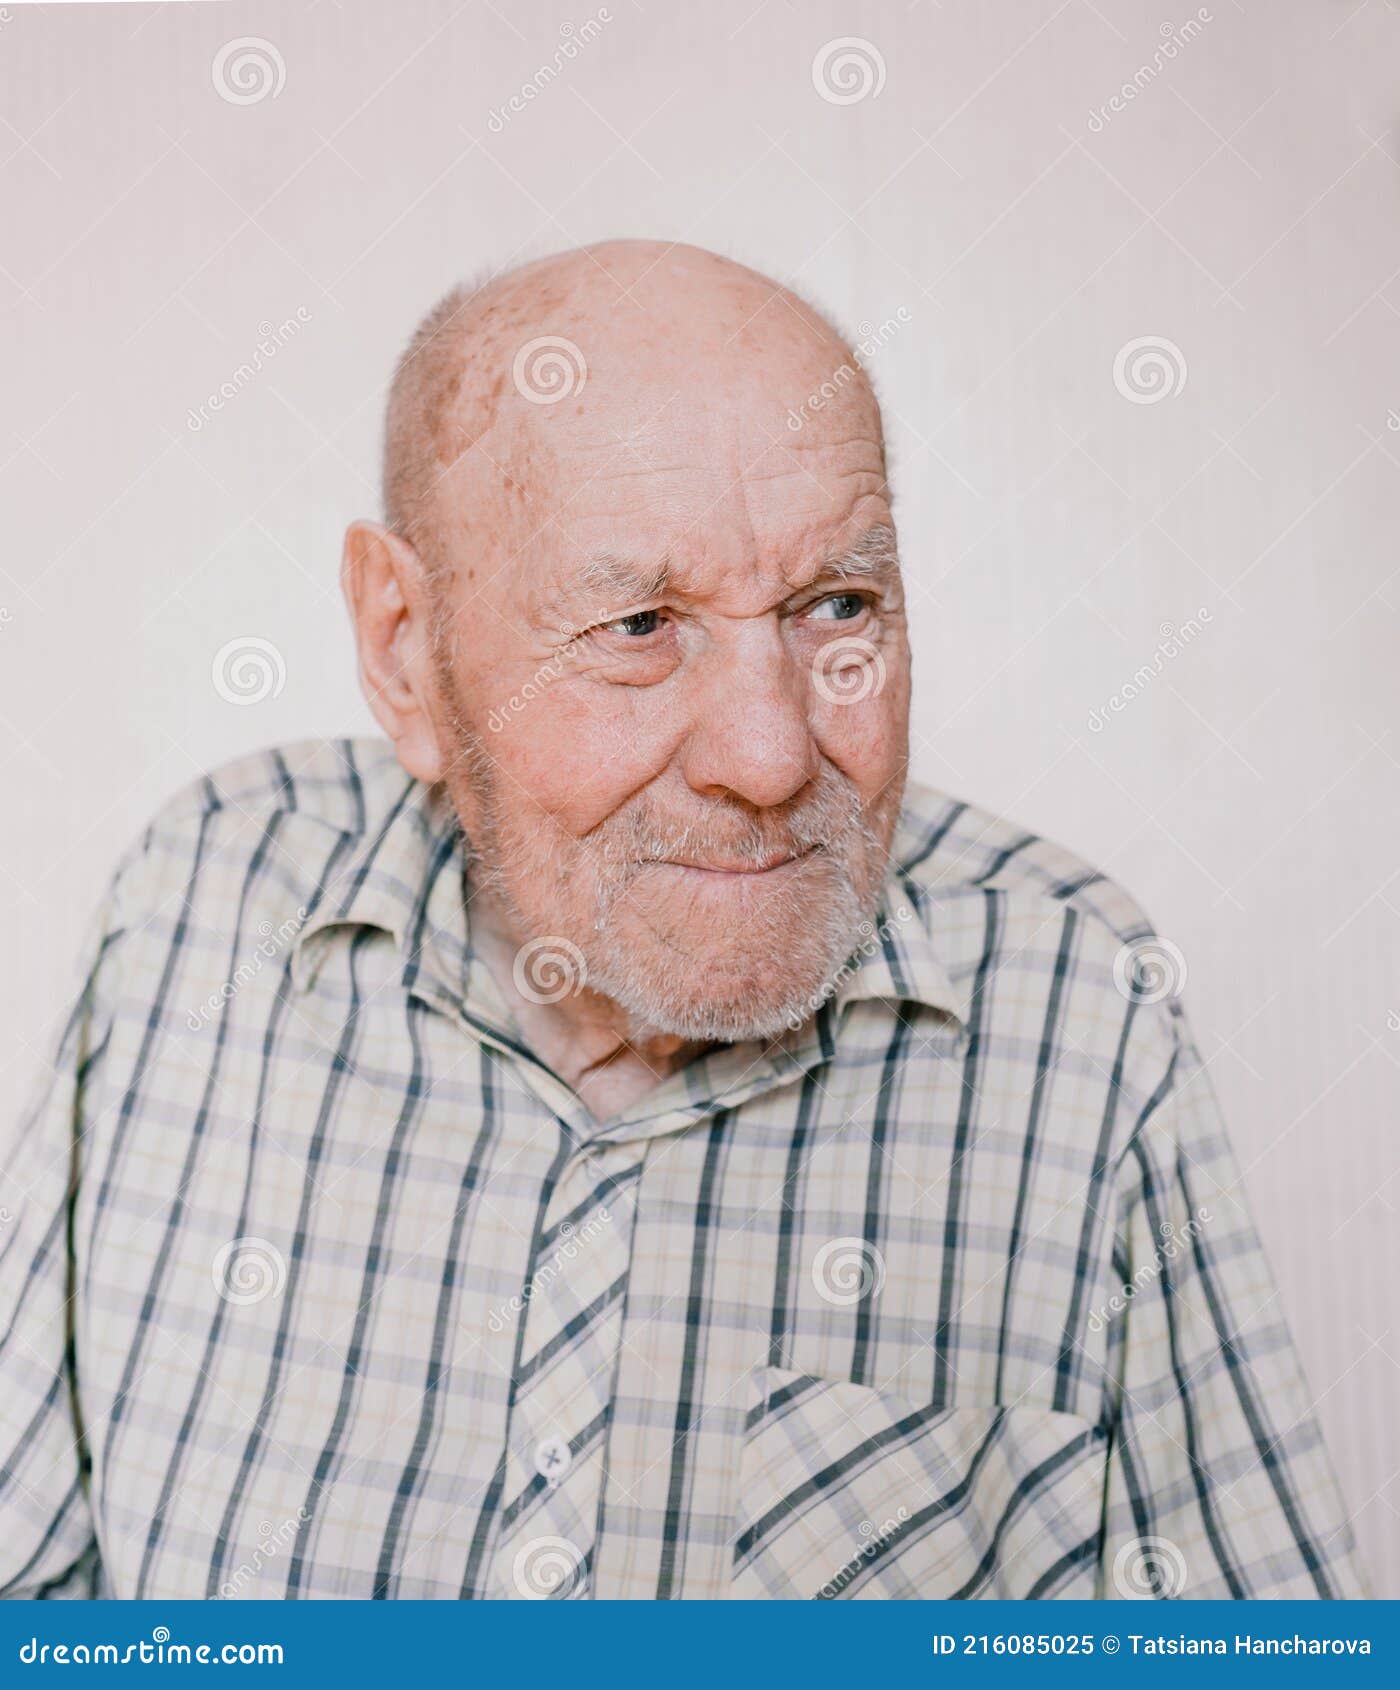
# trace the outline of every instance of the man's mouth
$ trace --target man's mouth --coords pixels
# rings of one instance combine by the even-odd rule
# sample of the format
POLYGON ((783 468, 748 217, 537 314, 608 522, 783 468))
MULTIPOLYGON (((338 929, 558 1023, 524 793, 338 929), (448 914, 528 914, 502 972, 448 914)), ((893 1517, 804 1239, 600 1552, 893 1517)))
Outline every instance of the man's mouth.
POLYGON ((814 846, 800 851, 778 850, 758 859, 726 859, 721 856, 651 859, 664 865, 700 873, 719 876, 755 877, 774 873, 801 863, 821 850, 822 846, 814 846))

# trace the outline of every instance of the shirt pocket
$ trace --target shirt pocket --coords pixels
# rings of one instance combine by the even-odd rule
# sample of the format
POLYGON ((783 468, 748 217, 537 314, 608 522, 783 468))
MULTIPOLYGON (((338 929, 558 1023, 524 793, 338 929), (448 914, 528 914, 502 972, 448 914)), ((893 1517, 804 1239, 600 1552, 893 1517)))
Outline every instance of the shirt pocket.
POLYGON ((1092 1597, 1095 1593, 1107 1440, 1103 1429, 1080 1417, 1032 1406, 934 1408, 874 1388, 768 1367, 753 1369, 740 1465, 730 1596, 767 1599, 1092 1597))

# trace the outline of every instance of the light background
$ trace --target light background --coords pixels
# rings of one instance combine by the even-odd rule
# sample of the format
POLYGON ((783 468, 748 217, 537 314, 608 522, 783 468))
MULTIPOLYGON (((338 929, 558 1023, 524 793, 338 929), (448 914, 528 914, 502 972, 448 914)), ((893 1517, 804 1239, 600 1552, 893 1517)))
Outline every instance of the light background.
POLYGON ((1129 884, 1188 961, 1187 1002, 1218 1087, 1378 1595, 1400 1596, 1397 1070, 1400 1066, 1400 741, 1395 732, 1400 595, 1394 546, 1400 474, 1400 137, 1395 120, 1400 14, 1391 0, 1217 0, 1205 9, 1134 0, 959 0, 863 3, 411 0, 35 7, 0 8, 0 303, 5 315, 0 548, 0 880, 7 964, 0 987, 0 1108, 17 1110, 60 1007, 79 933, 117 854, 165 796, 212 763, 270 741, 368 730, 336 586, 339 532, 352 514, 376 514, 380 406, 390 365, 417 315, 460 274, 617 233, 711 245, 805 288, 852 327, 899 324, 870 362, 885 405, 914 619, 916 775, 1058 838, 1129 884), (226 702, 210 679, 217 652, 248 636, 272 642, 286 670, 282 690, 251 705, 226 702), (1151 403, 1132 402, 1114 382, 1119 349, 1146 335, 1172 342, 1186 385, 1151 403), (210 70, 222 45, 245 35, 273 44, 266 97, 244 105, 220 96, 210 70), (870 88, 850 105, 817 94, 813 59, 837 37, 867 40, 870 88), (196 429, 200 406, 289 319, 268 365, 196 429), (561 73, 504 123, 490 114, 556 61, 561 73), (1144 664, 1152 675, 1099 732, 1089 722, 1144 664), (1163 629, 1197 619, 1200 630, 1176 657, 1156 658, 1163 629))

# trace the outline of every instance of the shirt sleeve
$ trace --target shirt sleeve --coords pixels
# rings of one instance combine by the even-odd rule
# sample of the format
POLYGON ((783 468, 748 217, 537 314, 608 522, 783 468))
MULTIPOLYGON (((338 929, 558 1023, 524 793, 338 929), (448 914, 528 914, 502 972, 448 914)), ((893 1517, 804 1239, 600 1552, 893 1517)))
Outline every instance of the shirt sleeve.
POLYGON ((1119 1163, 1114 1258, 1109 1299, 1092 1318, 1104 1321, 1107 1343, 1110 1444, 1099 1594, 1105 1598, 1356 1598, 1369 1594, 1358 1569, 1351 1530, 1273 1279, 1245 1201, 1239 1171, 1212 1090, 1179 1010, 1171 1010, 1177 1027, 1176 1054, 1158 1101, 1134 1134, 1119 1163))
POLYGON ((37 1089, 35 1100, 18 1125, 0 1133, 0 1597, 89 1597, 97 1592, 101 1568, 87 1494, 89 1469, 72 1350, 73 1258, 70 1221, 78 1187, 83 1132, 111 1027, 110 985, 121 933, 115 924, 117 881, 88 929, 79 967, 80 986, 37 1089))

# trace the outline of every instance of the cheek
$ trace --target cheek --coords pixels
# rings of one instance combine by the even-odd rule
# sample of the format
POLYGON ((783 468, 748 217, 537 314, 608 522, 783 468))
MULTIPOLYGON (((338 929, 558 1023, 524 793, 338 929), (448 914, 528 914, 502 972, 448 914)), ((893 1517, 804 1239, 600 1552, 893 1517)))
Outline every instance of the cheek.
POLYGON ((645 706, 645 689, 600 689, 559 681, 513 710, 497 709, 494 730, 482 735, 498 772, 501 801, 509 807, 528 808, 550 815, 572 837, 582 836, 605 820, 664 767, 670 750, 663 726, 645 706))
POLYGON ((823 755, 852 781, 868 804, 901 773, 907 760, 909 688, 907 670, 891 667, 876 691, 859 701, 831 704, 819 701, 813 715, 813 734, 823 755))

